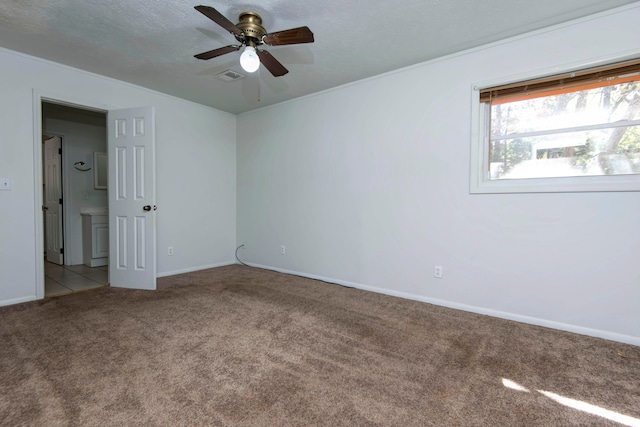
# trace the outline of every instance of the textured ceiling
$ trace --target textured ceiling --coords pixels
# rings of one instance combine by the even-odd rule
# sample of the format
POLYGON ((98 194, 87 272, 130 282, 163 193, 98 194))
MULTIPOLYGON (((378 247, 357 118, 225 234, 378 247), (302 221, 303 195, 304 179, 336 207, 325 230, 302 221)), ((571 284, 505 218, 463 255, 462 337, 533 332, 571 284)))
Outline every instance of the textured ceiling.
POLYGON ((0 5, 0 46, 139 85, 233 113, 243 112, 323 90, 515 35, 635 2, 627 0, 377 0, 263 0, 254 2, 222 0, 209 1, 111 0, 1 0, 0 5), (246 73, 239 66, 239 51, 206 61, 197 60, 192 55, 234 43, 234 37, 193 8, 200 4, 212 6, 235 23, 241 11, 254 11, 260 14, 267 31, 272 32, 307 25, 315 34, 315 44, 264 47, 291 71, 286 76, 275 78, 263 68, 253 74, 246 73), (213 76, 229 69, 245 74, 246 78, 230 82, 221 81, 213 76))

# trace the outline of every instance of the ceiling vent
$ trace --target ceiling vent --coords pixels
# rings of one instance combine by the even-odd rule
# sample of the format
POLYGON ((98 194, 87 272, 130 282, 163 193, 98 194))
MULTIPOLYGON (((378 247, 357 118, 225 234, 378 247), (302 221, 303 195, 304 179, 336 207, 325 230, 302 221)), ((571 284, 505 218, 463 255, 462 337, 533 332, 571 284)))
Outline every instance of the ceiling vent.
POLYGON ((215 77, 221 80, 226 81, 234 81, 245 77, 245 75, 243 75, 232 70, 226 70, 216 75, 215 77))

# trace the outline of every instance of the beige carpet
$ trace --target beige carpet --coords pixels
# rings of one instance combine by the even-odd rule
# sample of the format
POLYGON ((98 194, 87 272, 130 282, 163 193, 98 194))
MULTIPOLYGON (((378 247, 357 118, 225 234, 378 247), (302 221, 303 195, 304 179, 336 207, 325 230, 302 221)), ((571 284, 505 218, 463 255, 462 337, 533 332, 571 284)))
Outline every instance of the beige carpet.
POLYGON ((363 426, 599 426, 640 425, 640 348, 381 295, 243 266, 230 266, 160 279, 157 292, 104 288, 0 309, 0 421, 1 425, 65 425, 80 426, 120 425, 363 426), (566 404, 582 404, 580 410, 566 404))

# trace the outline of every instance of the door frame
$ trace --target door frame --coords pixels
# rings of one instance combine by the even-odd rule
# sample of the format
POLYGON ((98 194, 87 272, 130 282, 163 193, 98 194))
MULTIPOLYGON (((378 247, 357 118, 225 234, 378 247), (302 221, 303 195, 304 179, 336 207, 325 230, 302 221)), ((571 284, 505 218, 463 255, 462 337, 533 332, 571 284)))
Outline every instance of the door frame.
POLYGON ((46 102, 88 110, 96 111, 107 114, 109 110, 118 108, 89 100, 71 97, 63 94, 49 92, 37 89, 33 89, 32 97, 33 101, 33 120, 34 180, 34 211, 35 231, 34 235, 35 243, 35 293, 36 299, 40 299, 44 298, 45 289, 44 270, 44 231, 43 222, 44 220, 42 208, 43 204, 43 177, 42 170, 43 166, 42 155, 42 136, 43 132, 42 121, 42 102, 46 102))

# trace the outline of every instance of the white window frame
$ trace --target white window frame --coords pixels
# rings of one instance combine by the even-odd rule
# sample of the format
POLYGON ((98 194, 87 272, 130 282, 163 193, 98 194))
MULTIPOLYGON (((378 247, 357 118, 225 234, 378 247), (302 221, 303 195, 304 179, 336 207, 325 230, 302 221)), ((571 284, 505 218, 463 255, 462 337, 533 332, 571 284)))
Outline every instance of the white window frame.
POLYGON ((538 178, 502 179, 489 180, 489 142, 488 127, 490 115, 490 106, 480 102, 480 90, 487 88, 517 82, 530 80, 561 73, 581 70, 627 60, 638 56, 639 52, 634 52, 626 55, 558 67, 551 68, 524 75, 513 76, 490 81, 479 82, 472 85, 471 96, 471 153, 470 176, 470 194, 528 193, 585 192, 619 192, 640 191, 640 174, 630 175, 617 175, 593 176, 538 178))

